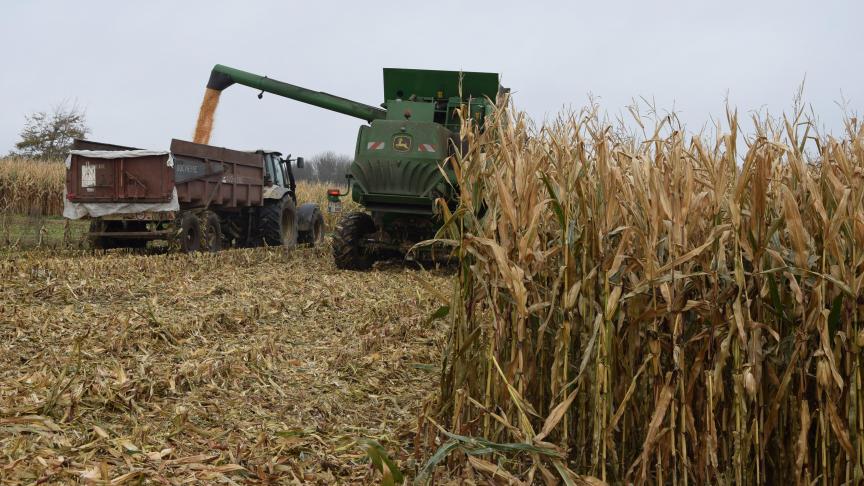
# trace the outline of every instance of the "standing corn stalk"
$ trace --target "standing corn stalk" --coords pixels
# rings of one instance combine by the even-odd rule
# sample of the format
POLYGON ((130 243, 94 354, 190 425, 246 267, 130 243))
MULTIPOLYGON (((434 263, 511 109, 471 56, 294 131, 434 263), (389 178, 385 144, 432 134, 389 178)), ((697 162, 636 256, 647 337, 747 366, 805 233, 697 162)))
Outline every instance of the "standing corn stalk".
POLYGON ((62 161, 53 160, 43 161, 14 157, 0 158, 0 202, 5 211, 18 214, 35 215, 58 216, 62 214, 65 191, 64 185, 65 177, 65 167, 62 161))
POLYGON ((470 455, 473 473, 489 475, 490 468, 530 479, 563 477, 569 482, 583 475, 610 482, 685 484, 809 482, 818 478, 826 484, 856 484, 864 480, 864 408, 861 365, 864 328, 859 321, 864 265, 864 127, 850 119, 843 139, 817 137, 798 109, 792 119, 754 119, 754 133, 740 149, 737 113, 728 113, 726 129, 687 138, 672 116, 659 120, 653 131, 634 136, 612 128, 591 108, 536 129, 524 115, 502 110, 483 133, 465 126, 470 149, 453 160, 461 193, 460 207, 447 217, 441 236, 456 245, 461 264, 452 307, 453 328, 443 374, 439 413, 449 438, 430 464, 458 447, 470 455), (471 448, 469 437, 484 437, 485 448, 471 448))

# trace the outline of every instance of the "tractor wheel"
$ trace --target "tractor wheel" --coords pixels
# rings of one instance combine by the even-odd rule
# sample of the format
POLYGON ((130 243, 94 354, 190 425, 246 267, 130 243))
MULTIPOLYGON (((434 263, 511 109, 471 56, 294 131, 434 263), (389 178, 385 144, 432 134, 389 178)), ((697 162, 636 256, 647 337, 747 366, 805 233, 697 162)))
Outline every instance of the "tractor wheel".
POLYGON ((182 251, 186 253, 192 253, 201 250, 202 234, 202 227, 199 217, 192 213, 183 213, 180 219, 180 228, 179 241, 182 251))
POLYGON ((337 226, 333 239, 333 254, 336 267, 340 269, 355 270, 368 270, 374 262, 374 256, 362 246, 367 236, 375 231, 375 226, 371 216, 363 212, 352 212, 343 217, 337 226))
POLYGON ((203 229, 203 242, 207 251, 214 252, 220 251, 223 247, 223 237, 220 220, 217 214, 211 212, 207 212, 202 219, 204 224, 203 229))
MULTIPOLYGON (((317 206, 318 205, 311 205, 315 207, 311 211, 309 226, 310 230, 299 232, 298 238, 298 242, 302 244, 307 244, 311 246, 317 246, 323 241, 325 229, 323 216, 317 206)), ((300 208, 302 219, 302 212, 305 205, 300 208)))
POLYGON ((286 249, 292 249, 296 246, 298 238, 296 210, 294 202, 287 194, 283 199, 266 201, 264 206, 261 208, 259 226, 265 243, 270 246, 282 246, 286 249))

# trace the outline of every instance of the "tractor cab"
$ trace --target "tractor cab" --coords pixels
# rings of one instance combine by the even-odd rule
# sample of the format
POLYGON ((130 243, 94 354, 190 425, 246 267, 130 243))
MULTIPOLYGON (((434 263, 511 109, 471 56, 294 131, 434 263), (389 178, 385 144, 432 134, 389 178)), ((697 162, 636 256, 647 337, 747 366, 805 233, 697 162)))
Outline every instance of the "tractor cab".
POLYGON ((259 212, 262 230, 260 234, 267 245, 275 245, 286 241, 304 244, 317 244, 323 240, 325 226, 323 217, 316 203, 308 203, 297 206, 296 184, 292 168, 292 161, 299 170, 305 166, 303 157, 291 158, 290 154, 285 157, 278 151, 260 149, 254 153, 262 155, 264 168, 263 206, 259 212))
POLYGON ((254 152, 263 155, 264 161, 264 183, 265 187, 264 194, 264 199, 281 199, 287 192, 296 204, 296 184, 292 169, 291 163, 294 162, 299 170, 304 167, 304 161, 303 157, 291 158, 290 154, 283 158, 281 152, 269 150, 258 150, 254 152))

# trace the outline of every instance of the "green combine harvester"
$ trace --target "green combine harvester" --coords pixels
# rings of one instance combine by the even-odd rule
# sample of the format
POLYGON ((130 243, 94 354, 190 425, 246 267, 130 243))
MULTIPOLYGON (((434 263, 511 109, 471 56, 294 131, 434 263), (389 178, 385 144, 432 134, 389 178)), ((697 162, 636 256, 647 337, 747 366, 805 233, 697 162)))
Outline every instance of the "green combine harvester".
MULTIPOLYGON (((379 108, 321 92, 307 89, 262 76, 217 64, 212 70, 207 89, 221 91, 235 83, 361 119, 369 124, 359 128, 354 159, 348 174, 348 192, 366 211, 345 214, 337 227, 333 242, 334 259, 338 268, 359 270, 368 269, 378 259, 404 255, 416 243, 432 238, 442 222, 436 214, 435 201, 440 198, 454 208, 459 190, 453 185, 452 168, 444 161, 461 146, 459 110, 479 124, 490 114, 499 95, 505 91, 500 85, 498 73, 490 73, 384 68, 384 101, 379 108)), ((336 199, 347 194, 331 191, 327 195, 336 199)))

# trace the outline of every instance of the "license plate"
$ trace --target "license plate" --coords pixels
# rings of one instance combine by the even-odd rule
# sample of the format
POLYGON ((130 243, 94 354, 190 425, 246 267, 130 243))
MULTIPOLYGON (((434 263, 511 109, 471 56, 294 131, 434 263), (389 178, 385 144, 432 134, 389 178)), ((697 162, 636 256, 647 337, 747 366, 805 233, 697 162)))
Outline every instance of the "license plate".
POLYGON ((329 201, 328 204, 328 213, 340 213, 342 210, 342 205, 341 201, 333 202, 335 201, 329 201))

